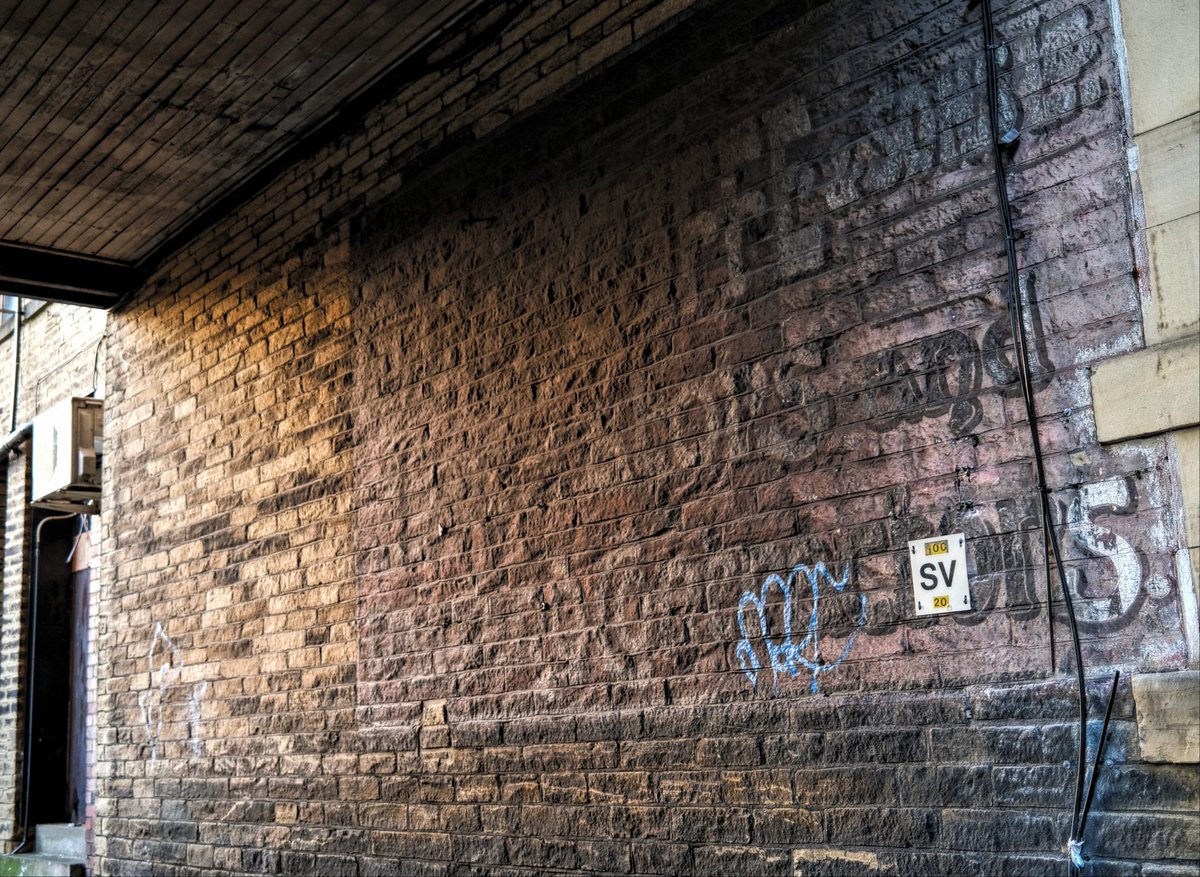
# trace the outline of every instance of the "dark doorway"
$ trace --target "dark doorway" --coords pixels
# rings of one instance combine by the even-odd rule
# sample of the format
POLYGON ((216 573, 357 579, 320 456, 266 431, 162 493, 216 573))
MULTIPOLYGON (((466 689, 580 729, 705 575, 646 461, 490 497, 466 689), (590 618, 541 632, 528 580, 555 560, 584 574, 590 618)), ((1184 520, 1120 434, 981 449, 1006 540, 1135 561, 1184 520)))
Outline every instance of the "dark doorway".
POLYGON ((72 572, 72 590, 73 598, 71 628, 72 632, 69 704, 68 753, 68 820, 82 825, 86 814, 87 762, 86 728, 88 699, 86 690, 88 633, 88 604, 90 585, 90 569, 85 566, 72 572))
POLYGON ((32 825, 82 821, 83 780, 86 768, 83 727, 86 705, 84 669, 86 653, 86 605, 87 573, 72 574, 71 557, 80 529, 79 516, 52 521, 53 514, 39 513, 35 520, 35 535, 42 520, 38 545, 36 601, 31 619, 35 627, 34 681, 28 715, 32 730, 30 759, 28 824, 32 825))

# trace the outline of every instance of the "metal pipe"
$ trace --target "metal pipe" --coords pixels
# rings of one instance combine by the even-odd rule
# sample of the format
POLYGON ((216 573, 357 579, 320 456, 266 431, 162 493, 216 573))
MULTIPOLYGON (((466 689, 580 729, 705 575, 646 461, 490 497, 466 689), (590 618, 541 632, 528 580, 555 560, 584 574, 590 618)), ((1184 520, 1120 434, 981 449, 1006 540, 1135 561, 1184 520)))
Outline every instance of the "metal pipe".
POLYGON ((17 431, 21 356, 21 340, 23 301, 17 297, 14 318, 13 341, 13 380, 11 402, 11 420, 10 431, 17 431))
POLYGON ((18 447, 28 441, 32 435, 33 427, 32 421, 15 428, 0 444, 0 459, 2 459, 9 453, 16 450, 18 447))

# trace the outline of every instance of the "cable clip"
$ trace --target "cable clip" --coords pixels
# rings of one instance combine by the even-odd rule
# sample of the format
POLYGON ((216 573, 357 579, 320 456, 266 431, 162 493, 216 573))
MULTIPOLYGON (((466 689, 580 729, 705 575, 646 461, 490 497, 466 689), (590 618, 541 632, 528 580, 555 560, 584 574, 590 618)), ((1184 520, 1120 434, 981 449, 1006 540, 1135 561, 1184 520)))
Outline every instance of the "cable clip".
POLYGON ((1020 138, 1021 134, 1019 130, 1015 128, 1009 128, 999 139, 998 141, 1000 145, 1010 145, 1014 143, 1020 138))
POLYGON ((1068 856, 1072 865, 1077 869, 1085 867, 1085 860, 1082 853, 1083 845, 1082 839, 1069 839, 1067 847, 1068 856))

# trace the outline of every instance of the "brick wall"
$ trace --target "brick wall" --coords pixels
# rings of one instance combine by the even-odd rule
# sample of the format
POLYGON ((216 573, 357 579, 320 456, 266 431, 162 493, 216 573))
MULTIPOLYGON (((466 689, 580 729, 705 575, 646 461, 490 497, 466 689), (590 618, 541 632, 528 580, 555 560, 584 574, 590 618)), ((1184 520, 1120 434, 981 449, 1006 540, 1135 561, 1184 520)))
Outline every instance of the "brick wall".
MULTIPOLYGON (((21 774, 25 729, 24 708, 34 516, 28 506, 31 495, 30 446, 26 444, 2 466, 4 480, 3 531, 4 544, 3 589, 0 593, 0 836, 7 842, 20 840, 21 774)), ((18 425, 31 421, 36 415, 67 396, 104 392, 103 335, 107 317, 100 310, 49 304, 28 312, 22 327, 20 379, 16 421, 18 425)), ((6 436, 12 423, 13 335, 7 326, 0 338, 0 429, 6 436)), ((95 637, 97 603, 94 597, 89 607, 89 636, 95 637)), ((95 642, 88 649, 88 679, 95 679, 95 642)), ((49 646, 43 641, 40 648, 64 648, 69 632, 63 631, 63 640, 49 646)), ((95 730, 94 715, 88 718, 88 738, 92 741, 95 730)), ((94 528, 92 538, 98 546, 99 528, 94 528)), ((94 800, 94 788, 88 788, 88 802, 94 800)))
MULTIPOLYGON (((428 72, 326 152, 295 168, 179 256, 110 325, 108 436, 100 642, 97 867, 100 873, 784 873, 1062 873, 1076 740, 1063 608, 1054 600, 1059 662, 1050 670, 1046 593, 1029 442, 1008 333, 976 13, 958 4, 750 3, 627 5, 540 5, 467 42, 450 68, 430 57, 428 72), (915 620, 904 549, 909 539, 958 530, 968 534, 974 612, 915 620)), ((1141 344, 1121 106, 1114 75, 1107 3, 1029 2, 1002 7, 1006 111, 1025 133, 1011 180, 1048 463, 1097 703, 1110 669, 1167 670, 1183 666, 1175 479, 1157 442, 1099 447, 1086 382, 1089 362, 1141 344)), ((1200 788, 1194 769, 1140 762, 1134 700, 1122 685, 1088 848, 1092 873, 1186 873, 1200 788)))
POLYGON ((24 709, 25 647, 22 630, 28 610, 28 575, 24 558, 31 537, 29 516, 21 513, 26 502, 30 472, 28 456, 23 456, 18 464, 5 466, 4 590, 0 598, 0 656, 4 682, 0 712, 0 732, 3 742, 0 748, 0 801, 0 819, 6 839, 13 839, 17 834, 20 815, 17 790, 21 788, 22 750, 24 727, 20 718, 24 709))

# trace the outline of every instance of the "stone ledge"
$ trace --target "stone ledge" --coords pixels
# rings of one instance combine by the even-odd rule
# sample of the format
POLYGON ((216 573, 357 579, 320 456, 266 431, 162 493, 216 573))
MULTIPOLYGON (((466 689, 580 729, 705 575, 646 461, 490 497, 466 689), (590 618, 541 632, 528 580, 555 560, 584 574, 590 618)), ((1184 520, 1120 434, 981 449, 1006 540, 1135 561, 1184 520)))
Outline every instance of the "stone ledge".
POLYGON ((1121 15, 1128 54, 1130 88, 1135 131, 1139 133, 1154 129, 1195 110, 1198 100, 1197 80, 1200 73, 1196 52, 1197 4, 1188 0, 1120 0, 1121 15))
POLYGON ((1152 345, 1195 336, 1200 329, 1200 215, 1193 214, 1150 229, 1148 235, 1152 283, 1152 294, 1143 306, 1146 343, 1152 345))
POLYGON ((1200 422, 1200 338, 1191 337, 1116 357, 1094 367, 1091 376, 1093 403, 1099 442, 1111 442, 1190 427, 1200 422))
POLYGON ((1142 760, 1146 762, 1200 763, 1200 669, 1167 673, 1137 675, 1133 678, 1132 685, 1136 707, 1138 733, 1142 760))
POLYGON ((1194 113, 1189 116, 1136 136, 1139 154, 1140 176, 1145 207, 1147 227, 1153 227, 1196 212, 1200 196, 1200 172, 1196 169, 1200 161, 1200 113, 1194 113))
POLYGON ((1174 432, 1173 439, 1180 472, 1180 482, 1186 520, 1186 544, 1189 549, 1200 550, 1200 427, 1174 432))

